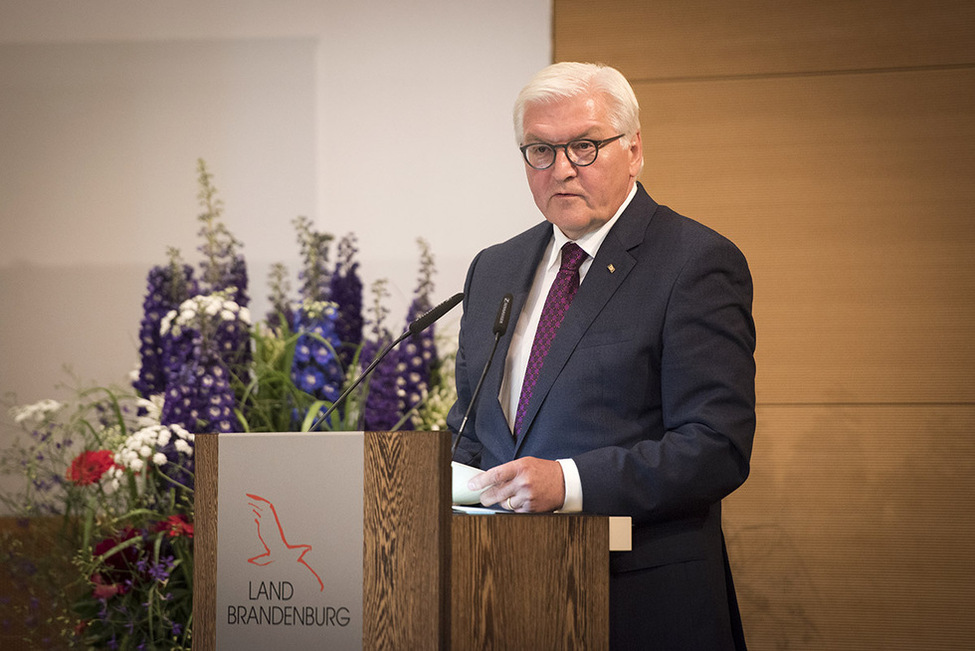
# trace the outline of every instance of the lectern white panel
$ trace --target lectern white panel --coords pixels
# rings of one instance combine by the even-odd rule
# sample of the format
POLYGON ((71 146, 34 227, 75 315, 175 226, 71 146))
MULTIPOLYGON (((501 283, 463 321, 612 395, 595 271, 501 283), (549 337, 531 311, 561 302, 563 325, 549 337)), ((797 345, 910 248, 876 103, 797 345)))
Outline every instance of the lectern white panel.
POLYGON ((216 620, 216 649, 362 649, 363 518, 363 484, 364 434, 347 432, 267 433, 220 435, 219 455, 216 620))

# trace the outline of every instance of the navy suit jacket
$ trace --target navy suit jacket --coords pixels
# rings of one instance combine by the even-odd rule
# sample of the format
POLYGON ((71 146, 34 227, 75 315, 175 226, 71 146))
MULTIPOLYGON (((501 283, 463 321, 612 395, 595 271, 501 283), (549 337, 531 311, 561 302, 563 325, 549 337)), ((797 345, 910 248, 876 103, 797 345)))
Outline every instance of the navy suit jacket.
MULTIPOLYGON (((720 501, 747 478, 755 424, 754 362, 755 330, 751 314, 752 284, 747 262, 737 247, 723 236, 653 201, 640 185, 636 195, 605 238, 553 342, 536 385, 521 437, 513 439, 498 398, 513 326, 500 341, 496 357, 458 447, 456 460, 486 469, 527 455, 546 459, 573 458, 580 472, 584 512, 633 517, 633 551, 613 554, 611 569, 617 572, 697 559, 721 560, 720 501)), ((512 325, 524 306, 538 265, 551 236, 551 223, 543 222, 507 241, 481 251, 472 262, 467 276, 456 369, 458 399, 447 420, 456 432, 494 342, 492 327, 503 294, 513 293, 512 325)))

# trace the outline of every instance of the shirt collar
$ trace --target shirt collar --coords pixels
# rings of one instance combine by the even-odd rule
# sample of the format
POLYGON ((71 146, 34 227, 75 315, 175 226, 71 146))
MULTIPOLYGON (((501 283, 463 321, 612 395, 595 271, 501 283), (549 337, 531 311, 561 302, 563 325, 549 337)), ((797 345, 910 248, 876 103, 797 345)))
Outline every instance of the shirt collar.
POLYGON ((565 243, 573 241, 588 254, 590 259, 594 259, 602 243, 624 210, 628 207, 636 193, 637 186, 635 182, 626 198, 612 218, 596 230, 588 233, 575 240, 570 240, 556 225, 552 225, 554 241, 549 253, 546 269, 560 263, 560 252, 565 243))

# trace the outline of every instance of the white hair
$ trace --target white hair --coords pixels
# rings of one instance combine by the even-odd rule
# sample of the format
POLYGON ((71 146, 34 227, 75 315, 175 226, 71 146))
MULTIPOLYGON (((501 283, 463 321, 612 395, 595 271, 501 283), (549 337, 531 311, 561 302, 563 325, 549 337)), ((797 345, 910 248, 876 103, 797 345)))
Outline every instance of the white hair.
POLYGON ((567 62, 561 62, 549 66, 537 73, 519 93, 514 106, 514 125, 516 138, 519 145, 524 144, 524 117, 527 106, 536 104, 561 101, 582 96, 600 94, 605 99, 610 123, 618 132, 624 134, 621 144, 627 148, 632 141, 632 137, 640 130, 639 105, 631 86, 624 76, 616 69, 602 64, 567 62))

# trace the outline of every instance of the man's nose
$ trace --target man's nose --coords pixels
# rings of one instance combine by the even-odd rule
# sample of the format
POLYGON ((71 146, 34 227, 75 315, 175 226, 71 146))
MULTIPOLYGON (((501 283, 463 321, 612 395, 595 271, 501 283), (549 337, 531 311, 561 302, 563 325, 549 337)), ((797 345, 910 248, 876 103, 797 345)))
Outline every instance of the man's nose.
POLYGON ((552 166, 553 173, 560 179, 569 178, 576 175, 577 168, 569 159, 565 148, 557 148, 555 151, 555 159, 552 166))

